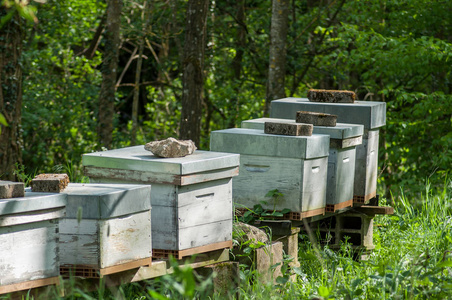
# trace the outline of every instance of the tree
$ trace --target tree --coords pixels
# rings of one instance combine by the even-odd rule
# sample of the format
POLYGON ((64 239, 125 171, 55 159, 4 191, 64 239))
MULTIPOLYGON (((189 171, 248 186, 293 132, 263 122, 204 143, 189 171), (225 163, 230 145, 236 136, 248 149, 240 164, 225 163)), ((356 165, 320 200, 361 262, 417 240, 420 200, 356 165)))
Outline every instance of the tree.
POLYGON ((118 62, 120 43, 120 20, 122 1, 120 0, 107 0, 107 19, 106 30, 104 34, 105 41, 105 45, 102 69, 102 82, 99 99, 98 133, 100 145, 107 148, 111 148, 113 129, 115 96, 116 88, 116 82, 118 67, 118 62))
POLYGON ((206 43, 206 29, 207 15, 209 0, 189 0, 186 16, 185 40, 183 65, 184 69, 183 76, 183 84, 182 107, 180 137, 182 139, 190 139, 199 147, 201 131, 202 107, 202 93, 204 86, 203 69, 204 71, 204 55, 206 43))
POLYGON ((285 97, 285 86, 286 64, 286 45, 290 7, 290 0, 272 0, 272 11, 270 35, 269 60, 268 77, 266 101, 264 111, 264 115, 268 115, 271 101, 277 99, 285 97))
MULTIPOLYGON (((10 15, 10 19, 4 23, 0 31, 0 112, 4 117, 9 126, 2 128, 0 135, 0 178, 8 180, 15 180, 14 170, 16 163, 21 163, 21 143, 20 130, 22 102, 22 67, 20 63, 20 59, 22 54, 23 30, 21 26, 23 22, 21 18, 18 14, 10 15)), ((0 18, 3 20, 10 12, 6 7, 0 6, 0 18)))

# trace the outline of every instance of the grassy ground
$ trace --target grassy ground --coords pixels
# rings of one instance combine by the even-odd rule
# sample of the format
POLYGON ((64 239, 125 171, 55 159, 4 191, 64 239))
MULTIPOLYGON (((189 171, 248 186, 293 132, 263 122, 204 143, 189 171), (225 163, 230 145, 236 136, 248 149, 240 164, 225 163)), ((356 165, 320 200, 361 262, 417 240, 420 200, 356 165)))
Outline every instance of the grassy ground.
MULTIPOLYGON (((433 193, 427 185, 425 193, 419 199, 409 199, 403 195, 392 201, 395 208, 395 214, 391 216, 377 216, 374 221, 374 241, 375 249, 367 261, 355 262, 349 245, 343 244, 340 252, 334 252, 326 247, 320 248, 306 239, 300 246, 299 254, 300 268, 295 270, 297 281, 272 284, 251 283, 248 270, 242 270, 243 279, 240 288, 240 299, 424 299, 452 299, 452 181, 448 181, 442 190, 433 193)), ((197 278, 190 269, 176 269, 175 275, 162 277, 158 280, 147 283, 121 286, 113 291, 109 289, 91 293, 80 290, 66 297, 68 299, 177 299, 207 298, 206 293, 212 282, 212 278, 197 278), (202 283, 196 285, 195 280, 202 283)), ((227 298, 223 296, 213 296, 218 299, 227 298)))

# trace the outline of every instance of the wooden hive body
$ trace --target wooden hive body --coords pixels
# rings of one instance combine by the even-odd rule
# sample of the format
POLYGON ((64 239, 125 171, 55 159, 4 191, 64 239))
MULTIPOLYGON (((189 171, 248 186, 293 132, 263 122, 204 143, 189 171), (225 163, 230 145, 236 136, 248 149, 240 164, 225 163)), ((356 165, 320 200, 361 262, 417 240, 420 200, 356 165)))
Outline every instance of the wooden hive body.
MULTIPOLYGON (((326 134, 330 136, 330 144, 328 160, 327 181, 326 204, 327 212, 333 212, 341 208, 352 206, 353 202, 355 179, 355 175, 356 147, 362 145, 363 125, 338 123, 335 127, 314 126, 313 131, 314 134, 326 134)), ((265 118, 242 121, 242 128, 259 129, 263 129, 265 122, 269 122, 290 123, 295 121, 290 119, 265 118)))
POLYGON ((151 221, 151 207, 148 199, 151 193, 151 187, 141 185, 77 184, 71 183, 63 192, 68 195, 67 215, 61 222, 60 235, 60 245, 62 273, 73 272, 77 275, 84 276, 80 272, 91 272, 85 277, 96 277, 99 270, 101 275, 136 267, 140 265, 149 265, 152 254, 151 221))
POLYGON ((13 291, 22 290, 22 286, 36 287, 53 283, 59 274, 59 252, 58 248, 59 232, 59 219, 65 215, 66 195, 56 194, 35 193, 27 192, 24 197, 0 200, 0 294, 13 291))
POLYGON ((309 137, 301 136, 287 136, 264 134, 263 130, 253 129, 236 128, 211 132, 211 150, 235 153, 240 153, 240 175, 233 179, 233 200, 239 206, 250 208, 257 204, 261 204, 264 209, 280 211, 288 209, 292 212, 300 214, 300 218, 324 213, 325 204, 329 137, 325 135, 313 135, 309 137), (272 199, 265 196, 268 192, 275 189, 282 193, 283 197, 272 199), (266 201, 267 205, 260 202, 266 201))
POLYGON ((286 98, 272 101, 270 116, 273 118, 294 119, 296 111, 303 110, 334 114, 338 116, 338 122, 364 125, 364 131, 362 144, 356 146, 355 180, 354 191, 354 202, 359 204, 366 203, 372 198, 376 196, 376 192, 378 168, 378 144, 379 128, 383 127, 386 123, 386 103, 382 102, 364 101, 356 101, 353 103, 326 103, 310 102, 305 98, 286 98))
POLYGON ((232 246, 232 177, 238 175, 239 156, 226 153, 218 153, 202 151, 197 151, 191 156, 179 158, 160 158, 153 156, 151 152, 145 151, 142 146, 133 147, 103 152, 96 156, 96 154, 85 155, 83 162, 85 173, 93 182, 116 183, 136 183, 152 185, 152 195, 150 199, 152 207, 152 236, 154 256, 164 255, 162 251, 175 255, 193 254, 232 246))

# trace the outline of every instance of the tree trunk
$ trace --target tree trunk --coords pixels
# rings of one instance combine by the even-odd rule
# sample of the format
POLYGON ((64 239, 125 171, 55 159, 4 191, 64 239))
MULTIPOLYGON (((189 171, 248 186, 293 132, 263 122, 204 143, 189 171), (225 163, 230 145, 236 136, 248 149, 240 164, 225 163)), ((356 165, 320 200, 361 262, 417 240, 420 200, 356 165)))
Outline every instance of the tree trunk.
POLYGON ((105 47, 102 66, 102 81, 99 99, 99 116, 98 123, 99 145, 101 147, 111 148, 112 138, 114 114, 114 105, 116 86, 116 82, 118 63, 120 40, 120 17, 122 4, 122 0, 107 0, 107 19, 106 30, 104 34, 105 42, 105 47))
POLYGON ((269 64, 267 88, 267 93, 264 111, 264 115, 268 115, 271 101, 277 99, 285 97, 285 75, 286 53, 286 44, 288 28, 288 22, 290 10, 290 4, 289 0, 273 0, 272 7, 272 13, 270 35, 269 64))
MULTIPOLYGON (((19 15, 15 14, 0 30, 0 112, 6 120, 9 126, 2 126, 0 137, 0 179, 7 180, 15 180, 14 170, 16 163, 22 163, 21 156, 21 142, 20 131, 21 117, 22 95, 22 68, 20 63, 20 59, 22 51, 23 33, 21 26, 22 21, 19 15)), ((6 15, 7 11, 4 7, 0 5, 0 18, 6 15)))
POLYGON ((247 34, 246 29, 245 0, 238 0, 236 3, 237 7, 236 18, 237 23, 236 44, 236 54, 232 62, 231 66, 233 70, 233 76, 235 95, 229 100, 231 101, 229 109, 229 121, 228 128, 236 127, 236 123, 238 119, 239 115, 239 110, 240 106, 239 102, 240 96, 240 89, 242 82, 242 64, 243 58, 245 51, 247 34))
POLYGON ((209 0, 189 0, 188 4, 185 34, 184 57, 183 63, 184 67, 181 121, 180 139, 191 139, 199 148, 201 128, 202 108, 202 94, 204 82, 203 77, 204 58, 206 35, 206 29, 207 15, 209 0))

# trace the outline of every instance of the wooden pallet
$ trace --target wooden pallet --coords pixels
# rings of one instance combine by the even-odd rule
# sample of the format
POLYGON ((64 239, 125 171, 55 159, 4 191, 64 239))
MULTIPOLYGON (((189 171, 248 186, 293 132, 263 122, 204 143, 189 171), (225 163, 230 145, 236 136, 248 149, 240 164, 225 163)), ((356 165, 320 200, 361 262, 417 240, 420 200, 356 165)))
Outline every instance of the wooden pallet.
MULTIPOLYGON (((325 208, 321 208, 317 209, 303 212, 290 212, 283 215, 283 217, 269 216, 265 218, 280 220, 287 220, 300 221, 305 218, 321 215, 325 215, 325 208)), ((243 216, 244 213, 248 211, 248 209, 242 208, 236 208, 235 211, 236 216, 243 216)), ((271 210, 266 210, 265 212, 270 214, 275 212, 271 210)), ((276 212, 281 212, 279 211, 275 211, 276 212)))
POLYGON ((142 259, 133 261, 109 267, 103 268, 98 268, 97 266, 89 265, 64 265, 60 266, 60 273, 64 278, 68 278, 72 276, 87 278, 100 278, 106 275, 117 273, 128 270, 138 268, 142 266, 149 266, 153 263, 151 258, 142 259))
POLYGON ((59 278, 58 276, 56 277, 52 277, 34 280, 7 285, 0 286, 0 295, 10 293, 27 290, 45 286, 52 285, 59 285, 59 278))
POLYGON ((209 252, 216 250, 228 248, 232 248, 232 241, 224 241, 226 242, 221 242, 207 245, 198 247, 191 248, 183 250, 176 250, 154 249, 152 250, 153 258, 158 259, 167 259, 171 256, 179 260, 185 257, 193 255, 202 253, 209 252))
POLYGON ((325 208, 325 212, 328 213, 333 213, 339 210, 343 209, 347 207, 352 207, 354 202, 353 203, 353 199, 351 199, 349 200, 341 203, 335 204, 327 204, 325 208))

